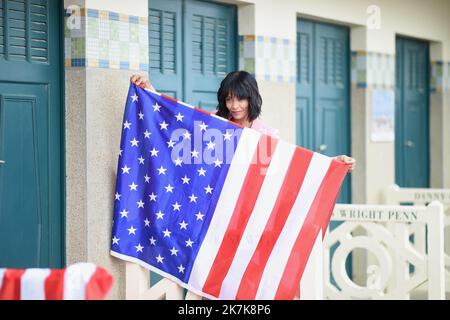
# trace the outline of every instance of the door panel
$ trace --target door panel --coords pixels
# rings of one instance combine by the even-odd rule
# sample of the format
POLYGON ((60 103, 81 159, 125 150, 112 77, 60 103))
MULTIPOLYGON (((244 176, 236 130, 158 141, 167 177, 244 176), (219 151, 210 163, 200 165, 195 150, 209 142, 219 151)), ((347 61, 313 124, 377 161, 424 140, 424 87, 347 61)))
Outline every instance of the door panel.
POLYGON ((2 0, 0 5, 0 159, 6 162, 0 165, 0 266, 15 268, 42 267, 62 267, 64 263, 64 210, 63 201, 64 191, 62 154, 63 134, 63 107, 61 93, 61 42, 60 37, 62 9, 60 2, 55 0, 26 0, 6 1, 2 0))
POLYGON ((184 80, 186 101, 194 105, 209 111, 215 110, 217 103, 217 91, 221 82, 227 73, 236 70, 236 11, 235 7, 213 3, 207 3, 199 1, 186 1, 185 6, 184 23, 185 39, 184 43, 185 47, 184 54, 185 65, 184 80))
POLYGON ((183 99, 182 72, 183 72, 182 63, 182 0, 172 0, 170 1, 149 1, 149 42, 150 74, 150 80, 155 87, 159 92, 164 93, 176 99, 183 99))
POLYGON ((428 84, 428 43, 417 40, 406 38, 398 37, 396 46, 397 50, 396 57, 396 68, 397 72, 396 79, 396 183, 402 187, 429 187, 429 106, 428 95, 429 91, 428 84))
MULTIPOLYGON (((330 156, 336 156, 342 154, 350 155, 350 103, 349 92, 350 88, 349 79, 349 33, 348 28, 299 19, 298 23, 297 44, 297 117, 297 144, 330 156)), ((350 177, 346 176, 337 202, 351 203, 350 187, 350 177)))
POLYGON ((48 224, 49 220, 48 189, 49 185, 48 176, 48 166, 42 164, 48 163, 46 136, 47 117, 48 117, 46 86, 24 85, 13 85, 0 83, 0 92, 8 92, 8 94, 0 94, 0 138, 1 152, 6 163, 0 171, 0 201, 1 205, 0 222, 0 233, 5 240, 0 242, 1 265, 11 264, 17 267, 38 266, 44 261, 48 261, 48 251, 49 239, 48 224), (4 256, 4 252, 8 252, 8 257, 4 256), (10 250, 12 245, 15 250, 10 250))

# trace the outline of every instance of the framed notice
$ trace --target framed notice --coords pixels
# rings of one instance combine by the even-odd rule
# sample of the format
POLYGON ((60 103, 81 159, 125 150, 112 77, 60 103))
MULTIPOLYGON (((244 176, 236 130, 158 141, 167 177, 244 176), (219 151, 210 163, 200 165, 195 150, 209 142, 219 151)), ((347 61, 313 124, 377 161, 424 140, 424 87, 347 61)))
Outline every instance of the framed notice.
POLYGON ((371 128, 371 141, 378 142, 390 142, 394 141, 395 137, 395 127, 394 123, 395 115, 395 94, 393 90, 372 90, 372 105, 371 128))

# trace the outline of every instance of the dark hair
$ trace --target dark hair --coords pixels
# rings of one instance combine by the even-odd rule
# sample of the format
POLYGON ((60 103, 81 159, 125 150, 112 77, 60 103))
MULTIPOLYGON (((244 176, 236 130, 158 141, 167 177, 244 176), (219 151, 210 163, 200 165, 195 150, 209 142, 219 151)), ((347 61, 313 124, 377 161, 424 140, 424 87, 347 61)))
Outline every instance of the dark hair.
POLYGON ((249 104, 248 111, 248 119, 250 122, 258 118, 261 112, 262 99, 259 92, 257 83, 254 77, 246 71, 235 71, 229 73, 222 81, 219 89, 217 93, 218 105, 216 109, 218 110, 217 115, 224 118, 229 119, 230 114, 228 109, 226 106, 226 98, 230 95, 239 99, 247 99, 249 104))

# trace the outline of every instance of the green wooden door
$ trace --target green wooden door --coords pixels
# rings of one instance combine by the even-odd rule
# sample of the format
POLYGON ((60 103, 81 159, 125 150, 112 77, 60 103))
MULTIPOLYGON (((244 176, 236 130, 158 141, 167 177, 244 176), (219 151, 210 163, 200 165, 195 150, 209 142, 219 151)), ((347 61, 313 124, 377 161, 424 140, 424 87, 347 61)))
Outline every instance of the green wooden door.
POLYGON ((429 54, 428 43, 414 39, 398 37, 396 40, 396 111, 395 132, 396 138, 395 147, 396 183, 401 187, 422 188, 430 186, 429 179, 429 82, 429 54))
POLYGON ((185 96, 186 101, 192 104, 208 111, 212 111, 216 109, 217 103, 217 91, 223 78, 230 72, 236 70, 236 43, 237 39, 236 18, 236 7, 232 6, 191 0, 185 2, 184 21, 184 62, 185 70, 184 74, 185 96))
POLYGON ((63 109, 61 94, 61 49, 60 31, 62 27, 60 18, 62 13, 60 0, 22 0, 10 1, 0 0, 0 159, 5 162, 0 165, 0 267, 24 268, 29 267, 60 267, 64 265, 64 247, 63 224, 64 220, 63 191, 62 133, 63 109))
MULTIPOLYGON (((350 58, 349 51, 349 32, 348 28, 301 19, 299 19, 297 26, 297 80, 296 87, 297 141, 299 145, 330 156, 334 156, 342 154, 350 155, 350 97, 349 62, 350 58)), ((351 203, 350 177, 347 175, 342 188, 337 202, 346 203, 351 203)))
POLYGON ((217 93, 220 83, 227 73, 237 69, 237 37, 236 18, 237 12, 235 6, 221 4, 203 1, 185 0, 149 0, 149 42, 150 78, 156 89, 168 95, 209 111, 215 110, 217 103, 217 93))

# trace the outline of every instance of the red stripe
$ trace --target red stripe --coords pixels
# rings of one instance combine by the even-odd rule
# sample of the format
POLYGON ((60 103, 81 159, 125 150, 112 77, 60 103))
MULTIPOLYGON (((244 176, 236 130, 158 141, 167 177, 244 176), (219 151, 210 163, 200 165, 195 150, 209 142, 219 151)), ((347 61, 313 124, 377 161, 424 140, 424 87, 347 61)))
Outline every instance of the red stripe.
POLYGON ((194 109, 205 114, 210 115, 211 115, 211 113, 199 108, 195 107, 194 108, 194 109))
POLYGON ((112 286, 113 280, 112 276, 103 268, 97 267, 96 270, 90 279, 86 286, 85 293, 86 300, 100 300, 105 298, 112 286))
POLYGON ((0 300, 20 300, 21 296, 21 278, 25 271, 26 270, 12 269, 6 269, 3 275, 3 279, 2 286, 0 289, 0 300))
POLYGON ((321 184, 313 202, 309 210, 286 265, 274 299, 293 299, 298 288, 303 273, 313 246, 320 230, 328 225, 341 184, 348 170, 348 166, 340 162, 333 160, 321 184))
POLYGON ((230 267, 243 234, 250 216, 253 210, 263 182, 274 151, 278 141, 266 135, 261 135, 251 164, 247 173, 238 199, 228 226, 221 244, 210 271, 203 287, 203 291, 213 296, 218 297, 220 293, 222 283, 230 267), (260 159, 260 153, 266 149, 268 154, 264 155, 265 159, 260 159))
POLYGON ((65 269, 52 269, 49 275, 46 279, 44 284, 45 292, 45 299, 48 300, 63 300, 64 296, 63 297, 64 287, 64 277, 65 269))
POLYGON ((301 148, 296 148, 275 204, 256 249, 250 261, 242 278, 236 297, 236 299, 255 299, 258 288, 264 269, 275 244, 284 226, 298 195, 312 157, 314 152, 301 148))
POLYGON ((178 100, 175 99, 171 97, 164 94, 161 94, 161 97, 165 98, 174 102, 178 103, 178 100))

